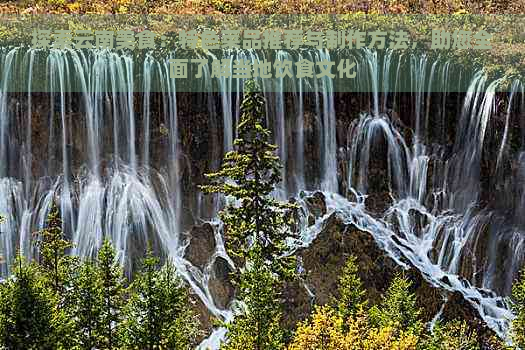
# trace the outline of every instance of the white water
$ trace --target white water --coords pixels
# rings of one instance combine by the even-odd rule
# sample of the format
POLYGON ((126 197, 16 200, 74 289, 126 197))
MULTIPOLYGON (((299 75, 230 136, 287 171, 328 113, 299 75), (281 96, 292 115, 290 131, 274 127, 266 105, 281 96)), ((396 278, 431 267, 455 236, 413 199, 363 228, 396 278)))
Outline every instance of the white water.
MULTIPOLYGON (((266 117, 279 147, 285 180, 277 193, 281 198, 297 195, 301 190, 323 190, 330 206, 345 221, 371 233, 382 248, 401 264, 409 259, 430 282, 445 289, 460 291, 477 309, 491 327, 503 336, 511 316, 500 295, 506 295, 523 262, 525 229, 521 213, 525 205, 525 152, 514 120, 523 114, 523 84, 514 81, 504 109, 494 91, 503 80, 489 81, 482 71, 469 75, 469 89, 451 126, 446 103, 453 73, 450 63, 425 56, 398 56, 388 49, 384 55, 365 49, 354 57, 359 68, 355 86, 370 91, 360 113, 349 116, 339 111, 331 79, 292 81, 294 102, 290 109, 283 79, 261 84, 269 101, 266 117), (385 155, 382 182, 387 184, 390 203, 379 212, 368 207, 378 181, 371 169, 385 155), (483 156, 489 142, 496 144, 492 184, 494 195, 483 193, 483 156), (397 98, 401 93, 401 69, 408 69, 412 98, 407 109, 397 98), (426 92, 439 84, 440 96, 426 92), (503 125, 501 132, 490 129, 491 125, 503 125), (504 115, 501 124, 495 124, 498 113, 504 115), (453 125, 455 139, 447 139, 453 125), (306 153, 308 147, 319 156, 306 153)), ((213 315, 230 320, 232 311, 217 308, 208 286, 215 257, 228 258, 224 250, 219 223, 215 222, 217 251, 204 268, 194 267, 184 257, 188 221, 210 220, 220 207, 221 198, 207 200, 197 191, 191 175, 191 150, 187 144, 187 130, 180 129, 191 116, 180 114, 180 102, 174 79, 169 79, 168 63, 149 55, 138 65, 126 55, 105 51, 52 51, 47 57, 40 50, 2 49, 0 104, 0 211, 6 219, 1 225, 0 248, 7 263, 0 264, 2 276, 7 274, 17 248, 28 258, 38 253, 32 247, 32 233, 43 227, 53 199, 60 205, 65 229, 76 244, 73 253, 86 257, 94 254, 105 236, 110 238, 117 248, 119 260, 129 271, 149 240, 156 250, 172 258, 180 272, 213 315), (16 83, 15 75, 30 76, 22 82, 32 92, 38 69, 34 62, 45 57, 46 86, 58 92, 46 95, 48 110, 34 102, 38 96, 31 93, 8 94, 16 83), (72 85, 80 87, 78 95, 67 92, 72 85), (137 82, 136 71, 142 72, 143 80, 137 82), (161 102, 156 101, 154 91, 160 91, 161 102), (145 94, 133 93, 138 84, 145 94), (28 64, 15 64, 19 59, 28 64)), ((242 95, 242 81, 218 78, 219 94, 206 93, 211 139, 208 146, 210 167, 216 169, 223 154, 232 148, 242 95)), ((312 227, 303 227, 301 246, 309 243, 322 227, 322 219, 312 227)), ((316 62, 335 58, 322 51, 308 51, 299 55, 316 62)), ((201 345, 214 347, 226 333, 220 328, 201 345)), ((232 56, 253 61, 263 60, 254 52, 231 52, 232 56)), ((204 70, 203 86, 211 85, 210 70, 204 70)), ((293 59, 292 55, 278 52, 278 59, 293 59)))

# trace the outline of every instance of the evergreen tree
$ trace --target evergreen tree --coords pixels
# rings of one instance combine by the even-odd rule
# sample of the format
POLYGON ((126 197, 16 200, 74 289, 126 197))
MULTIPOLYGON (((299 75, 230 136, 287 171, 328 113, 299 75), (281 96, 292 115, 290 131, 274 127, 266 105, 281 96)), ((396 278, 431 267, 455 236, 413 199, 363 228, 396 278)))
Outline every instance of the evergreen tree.
POLYGON ((411 293, 412 284, 410 280, 403 276, 396 276, 392 281, 380 305, 372 307, 370 311, 370 316, 372 324, 376 326, 383 327, 391 326, 399 328, 403 330, 408 330, 418 332, 422 329, 422 323, 419 319, 422 311, 417 305, 417 300, 415 294, 411 293))
POLYGON ((350 256, 347 260, 338 281, 338 298, 333 300, 340 317, 346 320, 351 316, 355 316, 358 312, 364 308, 367 303, 365 297, 366 292, 363 288, 362 283, 358 275, 358 269, 355 256, 350 256))
POLYGON ((226 242, 228 253, 242 264, 255 252, 260 255, 264 264, 268 264, 271 270, 284 279, 293 276, 295 268, 295 260, 293 256, 284 256, 287 251, 286 238, 292 236, 293 218, 290 212, 297 206, 276 200, 271 195, 280 181, 280 161, 275 152, 277 147, 270 143, 270 131, 263 126, 265 101, 255 82, 251 80, 245 84, 246 93, 241 106, 242 114, 237 128, 238 138, 234 143, 235 150, 228 152, 219 171, 205 175, 212 183, 200 188, 207 193, 221 193, 232 197, 240 203, 239 205, 231 204, 219 214, 225 226, 226 242))
POLYGON ((518 348, 525 349, 525 269, 521 273, 520 279, 513 285, 511 297, 510 301, 512 311, 516 315, 512 322, 511 331, 512 339, 514 343, 518 348))
POLYGON ((119 326, 122 319, 122 309, 124 302, 124 283, 123 272, 121 268, 115 264, 115 252, 110 242, 106 239, 98 253, 97 264, 97 268, 102 289, 102 297, 103 303, 100 315, 101 329, 100 334, 97 334, 101 349, 117 349, 120 345, 120 339, 117 332, 119 326))
POLYGON ((57 294, 61 294, 66 289, 65 284, 69 279, 73 266, 74 258, 66 254, 68 249, 72 248, 73 244, 65 238, 62 228, 62 223, 59 212, 55 204, 48 215, 46 227, 38 232, 38 237, 37 246, 39 247, 40 259, 40 265, 44 270, 49 279, 52 288, 57 294))
POLYGON ((254 254, 254 259, 249 261, 245 271, 241 276, 239 288, 239 299, 243 302, 244 312, 236 316, 232 324, 227 325, 228 332, 228 342, 220 348, 228 350, 255 349, 257 350, 268 349, 281 349, 284 345, 284 333, 280 326, 280 322, 282 315, 277 292, 281 287, 281 283, 262 261, 257 259, 257 254, 254 254))
POLYGON ((231 203, 219 214, 224 223, 227 251, 239 266, 244 266, 234 277, 242 307, 242 313, 236 317, 233 323, 228 325, 229 335, 225 349, 278 349, 283 347, 283 332, 279 325, 281 317, 280 294, 283 280, 293 277, 295 270, 295 259, 287 254, 286 238, 292 236, 293 217, 290 213, 294 206, 274 199, 271 195, 280 181, 280 164, 275 152, 277 147, 270 143, 270 132, 263 125, 265 102, 254 81, 248 81, 245 86, 246 93, 241 106, 242 114, 237 128, 238 138, 234 143, 235 149, 226 154, 222 165, 218 172, 206 175, 213 183, 201 187, 206 193, 221 193, 234 198, 236 203, 231 203))
POLYGON ((80 265, 72 281, 72 289, 69 294, 68 307, 68 312, 73 322, 73 336, 76 347, 83 350, 88 350, 102 347, 101 339, 104 339, 100 335, 105 334, 106 330, 106 326, 102 321, 102 314, 104 310, 104 288, 97 267, 94 263, 87 261, 80 265))
POLYGON ((0 345, 7 349, 43 350, 56 348, 56 341, 53 317, 54 306, 52 302, 52 291, 47 287, 45 281, 40 277, 37 265, 24 263, 19 255, 12 278, 0 284, 0 345))
POLYGON ((70 348, 74 342, 73 318, 67 312, 68 294, 72 291, 71 284, 71 278, 73 272, 77 266, 77 258, 67 255, 67 250, 74 246, 68 239, 66 239, 62 229, 62 223, 59 211, 54 203, 47 218, 46 227, 37 233, 38 239, 36 243, 39 249, 39 270, 36 272, 42 272, 43 281, 48 285, 52 292, 48 296, 53 306, 52 319, 55 331, 53 335, 55 337, 54 341, 57 347, 70 348))
POLYGON ((198 321, 195 314, 192 310, 188 291, 176 274, 172 263, 167 263, 159 271, 159 259, 148 254, 143 263, 142 270, 135 278, 129 289, 130 298, 125 308, 126 320, 122 326, 122 337, 127 349, 147 350, 162 349, 189 349, 193 347, 198 333, 198 321))

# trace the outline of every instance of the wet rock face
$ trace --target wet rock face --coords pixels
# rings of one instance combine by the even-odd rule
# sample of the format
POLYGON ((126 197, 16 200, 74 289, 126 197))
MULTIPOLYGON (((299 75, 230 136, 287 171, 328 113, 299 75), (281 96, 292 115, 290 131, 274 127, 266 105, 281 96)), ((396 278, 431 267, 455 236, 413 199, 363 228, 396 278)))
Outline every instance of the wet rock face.
POLYGON ((308 215, 308 224, 311 225, 315 223, 316 218, 319 218, 325 215, 327 211, 325 199, 324 194, 320 192, 315 192, 313 195, 306 198, 305 202, 309 212, 308 215))
MULTIPOLYGON (((233 285, 230 281, 230 274, 232 270, 227 260, 220 256, 214 257, 216 248, 215 236, 214 229, 210 223, 205 224, 192 227, 188 234, 189 243, 185 251, 185 258, 194 266, 209 276, 208 285, 209 291, 217 308, 222 309, 228 308, 235 295, 235 289, 233 285)), ((199 342, 211 333, 214 323, 215 318, 197 295, 193 295, 193 309, 197 312, 201 327, 202 333, 198 340, 199 342)))
MULTIPOLYGON (((338 280, 344 265, 350 255, 355 256, 358 264, 359 275, 367 292, 367 298, 371 304, 378 303, 395 276, 401 273, 412 281, 412 291, 416 294, 419 305, 423 310, 423 321, 430 322, 443 307, 442 316, 443 321, 459 319, 464 320, 480 334, 480 344, 485 342, 494 334, 484 323, 477 311, 460 293, 452 293, 438 288, 429 283, 417 268, 411 267, 406 270, 402 268, 379 247, 371 233, 359 229, 354 226, 346 224, 334 213, 324 220, 324 227, 310 245, 297 251, 297 255, 304 272, 297 280, 287 283, 282 294, 284 313, 283 327, 294 329, 296 324, 309 316, 314 306, 330 303, 332 298, 337 298, 338 280)), ((217 257, 211 267, 209 289, 217 306, 227 309, 235 295, 235 289, 230 280, 231 267, 227 261, 221 257, 217 257)), ((207 260, 206 256, 214 249, 214 245, 206 245, 206 239, 213 238, 213 230, 205 225, 192 229, 193 240, 187 250, 187 258, 200 263, 207 260), (192 244, 196 246, 190 249, 192 244)), ((304 199, 313 219, 326 215, 327 211, 324 195, 319 192, 304 199)), ((209 331, 211 324, 209 313, 201 306, 199 312, 203 313, 202 320, 209 331)), ((410 266, 409 261, 404 262, 410 266)))
POLYGON ((394 274, 400 271, 396 263, 380 250, 371 234, 346 225, 333 213, 327 220, 324 228, 310 246, 299 252, 306 273, 305 282, 314 295, 316 304, 326 304, 337 289, 338 281, 343 266, 350 255, 356 256, 359 267, 359 274, 367 290, 370 301, 375 303, 386 289, 394 274))
MULTIPOLYGON (((201 225, 192 227, 188 234, 189 243, 185 250, 184 257, 193 265, 203 271, 215 252, 215 240, 213 227, 208 223, 201 225)), ((197 295, 192 295, 192 307, 198 316, 202 332, 198 338, 197 342, 201 341, 212 332, 213 324, 213 316, 208 309, 197 295)))
POLYGON ((201 332, 196 340, 197 344, 199 343, 211 334, 214 324, 214 318, 202 301, 196 296, 193 296, 191 300, 192 300, 192 307, 193 311, 197 314, 200 325, 201 332))
POLYGON ((449 294, 443 309, 442 316, 442 321, 449 321, 458 319, 466 321, 466 322, 470 328, 476 331, 479 343, 482 344, 482 349, 490 349, 494 348, 490 344, 490 338, 494 336, 494 332, 484 323, 478 311, 467 301, 463 297, 460 292, 455 292, 449 294))
POLYGON ((287 329, 295 329, 298 321, 306 319, 310 314, 314 305, 314 297, 309 292, 304 280, 298 279, 291 282, 289 282, 285 285, 282 296, 283 304, 283 326, 287 329))
MULTIPOLYGON (((421 272, 414 267, 404 270, 378 246, 372 235, 368 232, 362 231, 353 226, 344 224, 334 213, 325 222, 324 227, 309 247, 299 250, 298 255, 305 271, 302 281, 292 283, 287 286, 284 295, 286 303, 286 323, 292 324, 302 320, 309 315, 313 304, 324 304, 329 303, 332 297, 337 298, 337 282, 345 262, 350 255, 356 256, 359 270, 359 275, 367 292, 367 296, 371 304, 378 303, 394 277, 400 273, 406 276, 412 281, 413 291, 417 297, 419 305, 423 310, 423 321, 430 322, 440 310, 445 302, 442 315, 445 321, 457 319, 464 320, 480 333, 480 342, 484 343, 494 334, 485 324, 477 311, 459 292, 453 293, 440 289, 427 282, 421 272)), ((407 266, 411 264, 406 260, 407 266)))
MULTIPOLYGON (((378 191, 370 192, 367 196, 366 200, 366 204, 367 210, 377 214, 383 214, 388 208, 392 206, 393 202, 389 190, 378 191)), ((383 176, 385 175, 380 175, 383 176)))
POLYGON ((212 271, 208 286, 215 302, 216 306, 222 309, 227 308, 233 299, 235 293, 235 289, 233 285, 230 280, 230 273, 233 271, 229 264, 225 259, 221 257, 217 257, 214 262, 212 267, 212 271))
POLYGON ((208 223, 206 223, 200 226, 194 226, 189 233, 189 244, 185 251, 185 258, 195 266, 203 269, 209 261, 215 251, 215 240, 214 231, 212 225, 208 223))
POLYGON ((315 192, 313 195, 306 198, 305 201, 311 214, 316 217, 320 217, 326 214, 327 209, 326 206, 324 194, 321 192, 315 192))

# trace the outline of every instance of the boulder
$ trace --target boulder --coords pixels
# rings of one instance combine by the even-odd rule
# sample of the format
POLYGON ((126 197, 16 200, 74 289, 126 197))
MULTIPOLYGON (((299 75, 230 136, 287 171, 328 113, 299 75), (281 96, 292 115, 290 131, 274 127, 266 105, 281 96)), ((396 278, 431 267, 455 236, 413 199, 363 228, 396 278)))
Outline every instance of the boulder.
POLYGON ((189 244, 185 251, 185 258, 195 266, 204 269, 215 251, 215 237, 214 230, 211 224, 207 223, 197 226, 193 226, 189 233, 189 244))
POLYGON ((197 344, 207 337, 211 334, 214 324, 215 319, 214 317, 207 308, 198 296, 194 295, 191 300, 191 304, 192 308, 197 315, 200 323, 199 326, 200 332, 197 338, 197 344))
POLYGON ((283 310, 283 326, 287 329, 295 329, 297 322, 305 319, 309 316, 313 306, 314 299, 305 283, 301 278, 290 282, 287 282, 284 288, 282 296, 283 310))
POLYGON ((235 293, 235 289, 233 285, 230 280, 230 274, 232 270, 228 262, 223 258, 219 256, 215 260, 213 264, 211 276, 208 285, 210 292, 217 307, 224 309, 228 307, 233 298, 235 293))
MULTIPOLYGON (((396 275, 401 274, 408 277, 412 283, 412 292, 416 294, 419 305, 423 310, 423 320, 427 322, 431 321, 441 309, 445 301, 442 317, 445 321, 455 319, 464 320, 478 331, 483 342, 487 342, 495 333, 486 326, 477 310, 458 292, 452 293, 434 286, 428 282, 420 271, 414 267, 403 269, 378 246, 372 235, 368 232, 360 230, 354 226, 345 224, 333 213, 326 221, 324 227, 318 235, 309 246, 298 251, 304 272, 304 283, 289 284, 285 292, 286 306, 286 322, 293 324, 305 319, 312 308, 311 296, 308 291, 314 294, 313 301, 316 305, 329 303, 332 297, 337 298, 337 291, 338 279, 347 258, 351 255, 355 256, 358 264, 359 275, 367 292, 367 297, 372 304, 377 303, 381 298, 396 275)), ((410 267, 410 261, 404 261, 410 267)))
POLYGON ((309 225, 315 224, 315 219, 321 217, 325 215, 327 211, 325 199, 323 192, 315 192, 314 194, 305 198, 305 203, 308 209, 308 221, 309 225))

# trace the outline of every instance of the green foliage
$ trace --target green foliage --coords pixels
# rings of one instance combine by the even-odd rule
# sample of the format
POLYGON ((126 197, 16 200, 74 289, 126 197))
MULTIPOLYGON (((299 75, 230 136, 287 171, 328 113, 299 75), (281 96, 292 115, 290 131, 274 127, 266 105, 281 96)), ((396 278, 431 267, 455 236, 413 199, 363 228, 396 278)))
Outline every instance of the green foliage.
POLYGON ((339 278, 338 291, 338 298, 333 301, 339 314, 344 320, 351 316, 355 316, 360 310, 363 310, 366 304, 365 296, 366 292, 363 288, 361 281, 358 275, 358 268, 355 256, 350 256, 345 265, 339 278))
POLYGON ((480 349, 476 333, 471 329, 468 326, 465 322, 457 321, 452 321, 444 324, 438 323, 434 326, 433 333, 429 340, 425 343, 424 350, 444 350, 448 349, 463 350, 476 350, 480 349))
POLYGON ((234 143, 235 150, 228 152, 225 156, 221 168, 215 173, 205 174, 213 182, 200 188, 207 193, 221 193, 232 197, 241 204, 230 204, 220 215, 225 227, 227 249, 229 254, 243 263, 250 259, 253 253, 261 254, 261 263, 270 265, 270 269, 284 278, 293 276, 295 269, 295 260, 293 256, 284 256, 287 251, 286 238, 293 235, 293 218, 289 211, 296 206, 275 200, 271 195, 280 181, 280 161, 275 152, 277 147, 270 143, 270 131, 263 126, 265 100, 254 81, 247 81, 246 92, 241 107, 242 112, 239 125, 237 127, 238 138, 234 143))
POLYGON ((49 296, 49 300, 53 306, 52 315, 52 322, 54 330, 54 334, 49 334, 50 337, 55 345, 54 349, 64 350, 69 349, 78 349, 77 344, 77 337, 83 335, 75 333, 75 326, 74 317, 68 312, 67 303, 67 299, 59 298, 55 293, 49 296))
POLYGON ((40 232, 41 263, 25 263, 18 257, 13 276, 0 284, 0 348, 37 350, 66 349, 84 350, 99 349, 188 349, 194 345, 198 330, 198 322, 192 310, 189 295, 170 263, 158 270, 158 259, 149 256, 144 263, 144 269, 126 292, 122 268, 116 265, 115 252, 109 241, 105 241, 100 249, 96 260, 73 264, 65 252, 72 245, 63 238, 57 209, 52 209, 46 229, 40 232))
POLYGON ((234 143, 235 149, 226 154, 221 168, 216 173, 206 174, 212 183, 201 187, 206 193, 222 193, 236 200, 236 204, 230 203, 220 215, 224 225, 228 253, 244 268, 234 277, 238 290, 238 297, 242 305, 242 311, 232 324, 227 325, 229 332, 227 344, 222 347, 226 349, 278 349, 283 347, 283 331, 279 324, 281 318, 280 295, 283 279, 293 278, 295 271, 295 260, 293 256, 287 256, 286 238, 293 235, 292 225, 294 221, 289 211, 295 207, 277 200, 270 196, 280 181, 280 162, 275 153, 277 147, 270 143, 270 131, 263 126, 265 99, 253 80, 246 83, 246 92, 241 106, 242 114, 237 128, 238 138, 234 143))
POLYGON ((101 336, 106 332, 105 324, 102 323, 102 316, 104 309, 103 287, 101 278, 96 265, 89 261, 80 265, 72 281, 72 289, 68 296, 67 311, 74 323, 74 327, 71 335, 74 339, 76 345, 78 349, 86 350, 96 348, 101 348, 101 336))
POLYGON ((18 263, 14 271, 14 277, 5 282, 0 284, 0 345, 8 349, 46 350, 55 348, 55 329, 53 325, 53 301, 52 292, 47 286, 40 274, 37 266, 23 262, 21 257, 17 257, 18 263))
POLYGON ((65 238, 62 229, 62 221, 57 207, 54 204, 47 218, 47 226, 37 233, 39 240, 36 242, 40 252, 40 265, 45 272, 54 291, 59 294, 65 290, 65 283, 69 280, 69 276, 75 260, 74 258, 66 254, 68 250, 73 247, 73 244, 65 238))
POLYGON ((191 349, 198 334, 198 321, 191 307, 188 291, 177 276, 172 263, 167 263, 159 271, 159 259, 149 255, 144 259, 142 270, 134 280, 129 289, 130 298, 125 308, 126 319, 121 328, 122 336, 126 349, 148 350, 159 349, 191 349))
POLYGON ((69 336, 76 349, 116 349, 121 347, 121 341, 118 331, 118 326, 123 322, 123 308, 125 301, 123 270, 116 265, 114 249, 109 241, 105 240, 99 251, 96 261, 86 261, 78 266, 71 278, 71 287, 67 295, 64 309, 72 322, 69 336))
POLYGON ((410 292, 412 285, 411 281, 407 278, 402 276, 396 276, 391 283, 381 304, 370 309, 370 316, 372 324, 379 327, 394 326, 399 327, 404 330, 409 330, 416 331, 421 329, 422 324, 419 318, 422 311, 417 305, 416 295, 410 292))
POLYGON ((511 302, 511 306, 512 310, 516 316, 512 322, 511 333, 512 339, 515 345, 519 348, 525 348, 525 270, 523 270, 520 277, 520 280, 515 283, 512 289, 511 302))
POLYGON ((244 307, 243 313, 237 315, 233 323, 227 325, 228 331, 228 342, 221 347, 221 349, 230 350, 240 350, 250 349, 261 350, 265 349, 272 350, 284 348, 284 332, 280 325, 280 321, 282 316, 278 295, 276 291, 281 288, 279 280, 259 258, 249 262, 249 265, 241 276, 241 280, 239 288, 240 292, 239 298, 242 302, 244 307))
POLYGON ((142 350, 165 349, 188 349, 195 345, 195 340, 198 333, 198 321, 192 309, 188 291, 176 273, 171 263, 158 270, 158 259, 148 255, 142 270, 126 292, 123 271, 117 264, 113 247, 109 241, 105 240, 95 261, 81 261, 66 254, 73 244, 64 237, 58 208, 53 206, 44 229, 38 232, 39 260, 33 263, 26 263, 18 256, 13 276, 0 284, 0 348, 29 350, 64 349, 86 350, 97 349, 138 349, 142 350))
POLYGON ((66 239, 62 229, 62 223, 59 211, 54 203, 47 217, 46 227, 35 234, 39 237, 36 243, 39 249, 39 276, 52 293, 48 297, 53 308, 51 317, 54 330, 54 334, 49 333, 49 337, 54 337, 53 341, 57 348, 63 348, 68 349, 72 347, 75 339, 71 337, 74 325, 73 320, 67 312, 67 303, 68 295, 71 290, 71 279, 72 273, 77 265, 78 259, 74 257, 67 255, 67 251, 74 246, 70 241, 66 239))
POLYGON ((100 316, 100 321, 103 326, 100 334, 97 334, 101 349, 112 349, 120 347, 120 339, 117 332, 117 326, 122 320, 122 310, 124 303, 124 283, 123 272, 121 268, 115 264, 115 252, 110 242, 106 238, 98 254, 97 264, 100 281, 102 288, 102 297, 103 301, 102 310, 100 316))

